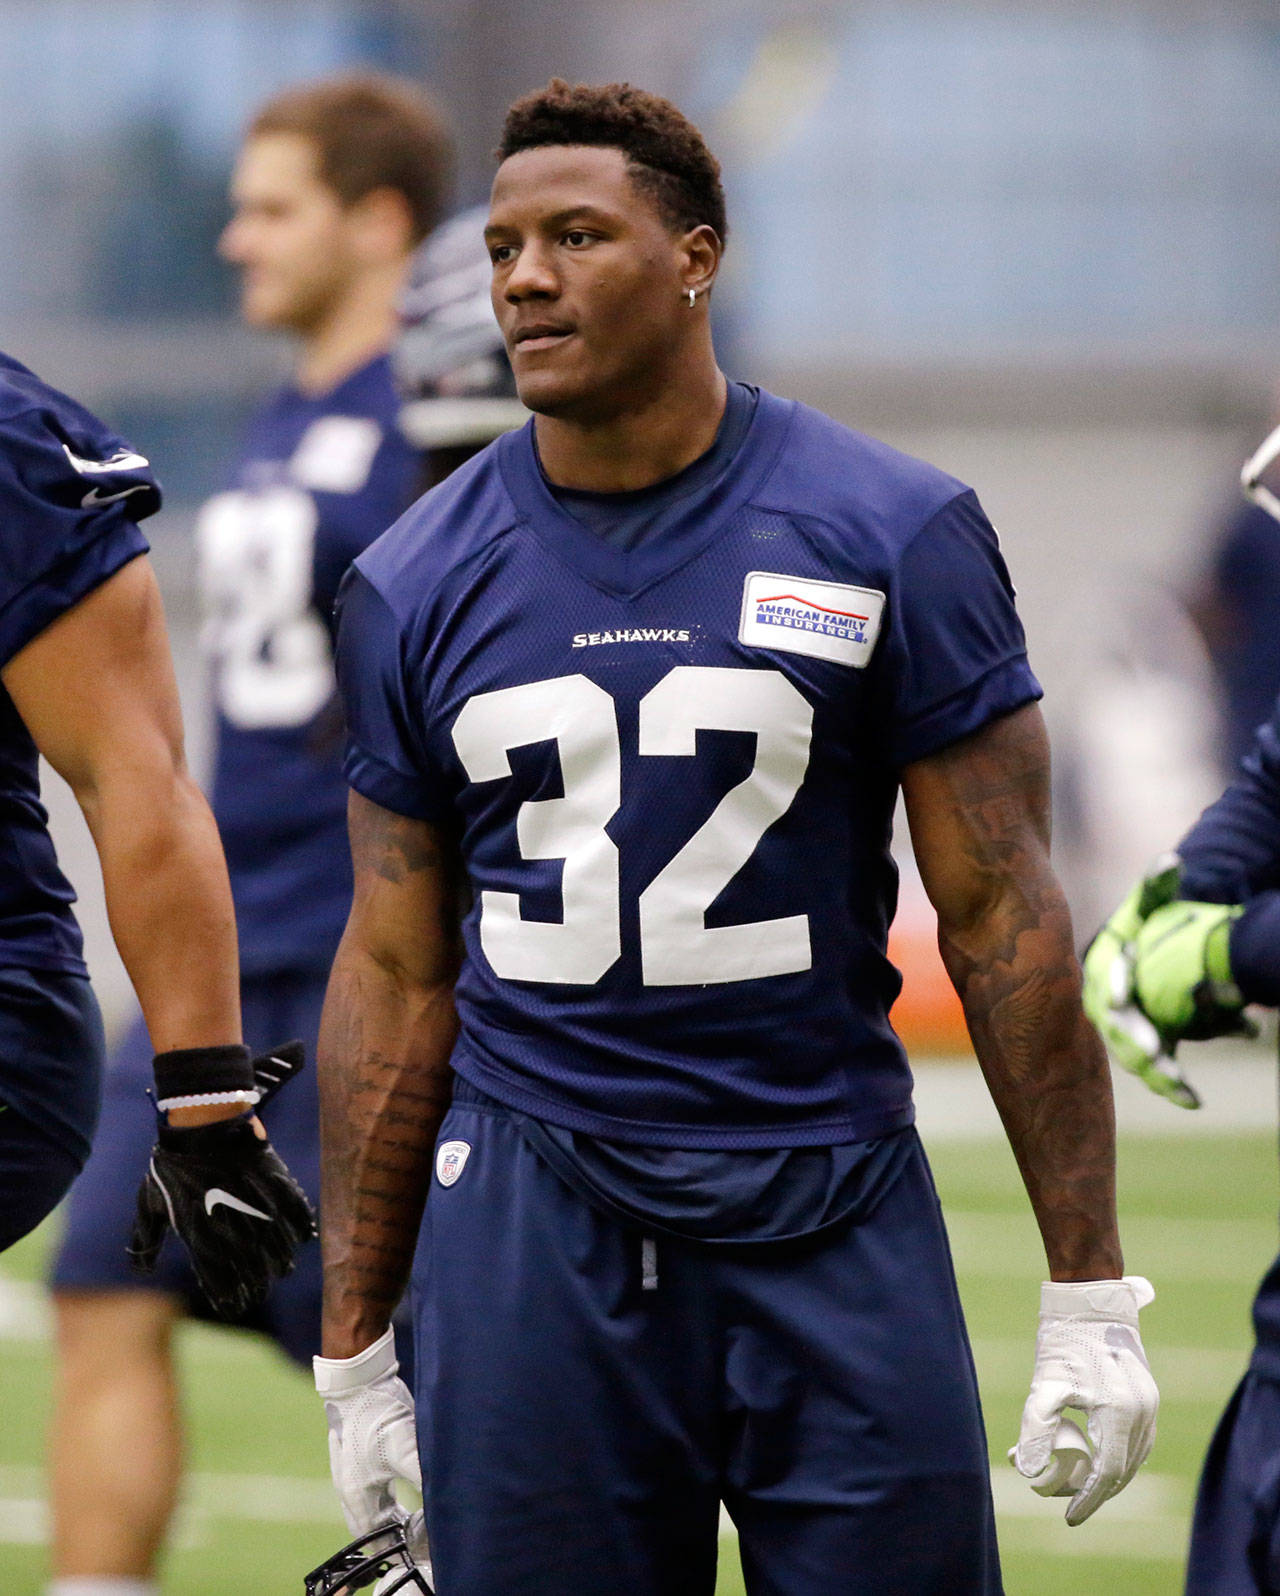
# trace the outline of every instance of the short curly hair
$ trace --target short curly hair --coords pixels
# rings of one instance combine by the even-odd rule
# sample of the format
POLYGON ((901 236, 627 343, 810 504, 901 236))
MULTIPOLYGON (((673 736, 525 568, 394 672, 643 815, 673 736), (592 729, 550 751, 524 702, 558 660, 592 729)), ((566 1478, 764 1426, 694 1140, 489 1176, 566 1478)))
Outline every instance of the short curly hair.
POLYGON ((556 78, 544 87, 515 101, 507 112, 497 153, 499 162, 531 147, 584 145, 617 148, 627 157, 634 183, 654 201, 668 226, 681 233, 706 224, 725 242, 728 228, 719 165, 697 128, 670 101, 625 83, 598 85, 575 84, 556 78))

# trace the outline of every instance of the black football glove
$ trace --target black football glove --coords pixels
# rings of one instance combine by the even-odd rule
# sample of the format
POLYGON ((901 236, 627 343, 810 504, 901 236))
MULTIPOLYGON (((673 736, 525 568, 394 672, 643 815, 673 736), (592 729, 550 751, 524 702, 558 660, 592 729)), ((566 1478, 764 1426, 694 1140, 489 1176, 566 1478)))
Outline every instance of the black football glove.
MULTIPOLYGON (((136 1268, 150 1273, 170 1227, 187 1250, 201 1290, 218 1313, 233 1319, 263 1300, 272 1281, 293 1271, 295 1249, 317 1234, 311 1203, 267 1140, 259 1135, 247 1115, 205 1126, 179 1129, 162 1120, 148 1169, 138 1192, 136 1218, 128 1250, 136 1268)), ((291 1045, 254 1061, 255 1079, 268 1097, 301 1068, 301 1050, 291 1045), (271 1073, 266 1080, 257 1073, 260 1063, 271 1073)))
POLYGON ((252 1059, 254 1082, 260 1094, 255 1111, 261 1111, 279 1091, 293 1079, 303 1067, 305 1055, 303 1042, 295 1039, 252 1059))

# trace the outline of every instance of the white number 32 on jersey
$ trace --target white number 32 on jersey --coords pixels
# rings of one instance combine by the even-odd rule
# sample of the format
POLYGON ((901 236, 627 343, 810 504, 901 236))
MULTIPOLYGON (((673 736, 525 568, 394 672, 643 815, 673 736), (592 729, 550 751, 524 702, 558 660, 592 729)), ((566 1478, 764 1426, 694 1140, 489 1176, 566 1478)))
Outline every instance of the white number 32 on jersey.
MULTIPOLYGON (((641 960, 645 985, 697 985, 747 980, 808 970, 812 962, 808 916, 798 915, 719 927, 706 926, 706 911, 754 852, 768 828, 788 810, 804 780, 809 758, 813 709, 796 688, 779 671, 677 666, 640 701, 639 754, 695 758, 699 729, 755 733, 756 757, 750 774, 723 797, 714 812, 640 894, 641 960)), ((556 741, 565 796, 524 802, 515 825, 522 859, 562 859, 562 923, 525 921, 516 892, 484 891, 481 896, 480 943, 495 973, 506 979, 587 986, 599 981, 621 954, 618 850, 605 828, 621 804, 621 754, 615 705, 607 691, 579 673, 478 695, 466 702, 453 727, 454 746, 471 781, 485 782, 511 776, 510 749, 546 739, 556 741)))

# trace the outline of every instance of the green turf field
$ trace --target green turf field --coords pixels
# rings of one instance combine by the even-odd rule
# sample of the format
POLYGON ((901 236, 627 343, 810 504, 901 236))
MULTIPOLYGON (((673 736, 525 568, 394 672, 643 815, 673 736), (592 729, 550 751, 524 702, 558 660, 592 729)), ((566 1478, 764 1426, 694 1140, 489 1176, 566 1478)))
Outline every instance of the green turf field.
MULTIPOLYGON (((1152 1276, 1160 1298, 1144 1315, 1144 1336, 1164 1396, 1158 1442, 1144 1475, 1089 1523, 1071 1532, 1060 1522, 1062 1506, 1035 1498, 1004 1463, 1030 1372, 1041 1261, 1037 1239, 1006 1147, 983 1140, 935 1148, 934 1166, 947 1210, 986 1405, 1009 1596, 1177 1596, 1194 1475, 1213 1423, 1244 1364, 1249 1336, 1247 1309, 1252 1288, 1275 1250, 1277 1163, 1274 1136, 1258 1132, 1231 1137, 1132 1140, 1121 1149, 1122 1210, 1129 1268, 1152 1276)), ((304 1379, 284 1366, 269 1348, 233 1334, 192 1328, 183 1339, 192 1417, 191 1478, 164 1589, 179 1596, 301 1596, 301 1574, 344 1539, 328 1484, 322 1411, 304 1379)), ((40 1434, 49 1399, 50 1360, 37 1297, 12 1288, 0 1295, 0 1591, 5 1596, 38 1596, 44 1569, 40 1434)), ((47 1239, 36 1236, 2 1261, 8 1280, 33 1280, 47 1239)), ((720 1596, 742 1592, 730 1541, 725 1540, 720 1596)))

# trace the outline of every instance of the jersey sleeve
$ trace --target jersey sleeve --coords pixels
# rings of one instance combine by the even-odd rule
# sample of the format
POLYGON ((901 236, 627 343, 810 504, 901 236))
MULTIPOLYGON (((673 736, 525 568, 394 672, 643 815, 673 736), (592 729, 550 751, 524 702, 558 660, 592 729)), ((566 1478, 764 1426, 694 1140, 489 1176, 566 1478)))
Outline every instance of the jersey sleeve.
POLYGON ((417 457, 392 430, 384 429, 358 496, 323 495, 315 499, 319 524, 313 573, 313 606, 332 631, 335 607, 342 580, 358 556, 402 515, 413 499, 417 476, 417 457))
POLYGON ((351 788, 381 807, 411 818, 444 823, 453 813, 442 776, 430 768, 407 688, 401 629, 387 601, 356 566, 345 577, 338 598, 338 638, 334 663, 348 731, 344 771, 351 788))
POLYGON ((1028 664, 1024 632, 1015 607, 1014 592, 995 531, 972 493, 964 493, 947 503, 906 546, 889 600, 879 669, 891 762, 900 769, 937 751, 1043 694, 1028 664))
POLYGON ((1221 597, 1231 606, 1245 613, 1257 611, 1260 592, 1270 587, 1275 568, 1274 549, 1277 535, 1275 520, 1258 505, 1244 504, 1236 508, 1227 524, 1211 568, 1211 575, 1221 597))
POLYGON ((1188 899, 1249 905, 1232 927, 1230 951, 1233 976, 1247 1000, 1275 1005, 1280 1003, 1280 706, 1278 702, 1270 721, 1260 727, 1234 781, 1204 813, 1177 847, 1183 862, 1182 894, 1188 899))
POLYGON ((25 645, 129 561, 147 551, 148 543, 136 523, 159 507, 161 494, 148 462, 68 400, 65 413, 53 405, 25 411, 0 423, 0 510, 4 521, 0 542, 0 664, 6 663, 25 645))

